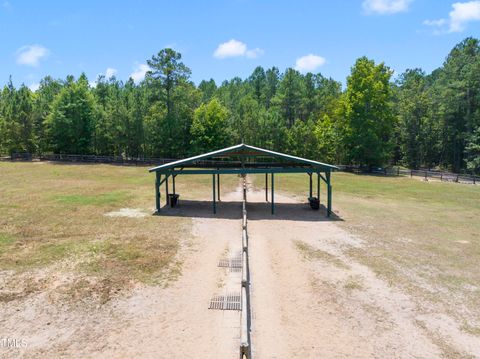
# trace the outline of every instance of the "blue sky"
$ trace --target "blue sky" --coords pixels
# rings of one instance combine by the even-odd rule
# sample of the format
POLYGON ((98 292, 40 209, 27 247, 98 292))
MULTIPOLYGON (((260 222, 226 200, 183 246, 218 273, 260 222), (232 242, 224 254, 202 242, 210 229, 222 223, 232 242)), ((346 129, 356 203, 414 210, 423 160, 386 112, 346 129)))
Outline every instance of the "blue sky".
POLYGON ((203 79, 213 78, 218 82, 236 76, 247 77, 258 64, 265 67, 278 66, 282 72, 286 67, 295 67, 301 71, 318 72, 344 82, 356 58, 365 55, 377 61, 383 61, 398 74, 409 68, 420 67, 429 72, 441 65, 451 48, 467 36, 480 37, 480 1, 422 0, 300 0, 292 1, 270 0, 178 1, 30 1, 0 0, 0 84, 5 84, 11 74, 16 85, 23 83, 33 87, 46 75, 62 78, 69 74, 77 76, 84 71, 92 82, 100 74, 115 74, 119 79, 126 80, 130 76, 140 80, 146 68, 146 59, 165 47, 172 47, 182 53, 185 64, 192 69, 192 78, 197 84, 203 79))

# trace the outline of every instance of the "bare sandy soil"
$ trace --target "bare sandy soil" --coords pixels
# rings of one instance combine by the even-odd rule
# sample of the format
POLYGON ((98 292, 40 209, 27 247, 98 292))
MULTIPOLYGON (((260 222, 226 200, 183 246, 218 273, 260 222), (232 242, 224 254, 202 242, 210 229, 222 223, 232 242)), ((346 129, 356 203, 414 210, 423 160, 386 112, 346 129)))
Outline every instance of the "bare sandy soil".
POLYGON ((349 248, 362 248, 362 241, 341 229, 334 221, 325 220, 324 214, 310 210, 306 204, 298 205, 291 198, 276 194, 276 216, 267 219, 263 213, 270 211, 263 192, 251 189, 248 196, 249 236, 252 289, 252 339, 255 358, 428 358, 451 357, 480 357, 480 339, 460 330, 460 324, 444 314, 435 312, 434 308, 420 309, 411 298, 378 278, 369 268, 354 261, 346 253, 349 248))
MULTIPOLYGON (((440 313, 419 308, 411 298, 378 278, 369 268, 354 261, 346 253, 350 248, 362 248, 362 241, 341 229, 334 220, 326 220, 323 213, 314 211, 286 196, 276 195, 277 213, 272 217, 263 192, 250 188, 248 195, 248 220, 250 264, 252 287, 252 338, 254 358, 436 358, 453 356, 441 344, 445 343, 456 349, 454 357, 480 357, 480 339, 458 330, 458 323, 440 313)), ((208 310, 211 295, 235 291, 240 282, 239 274, 218 267, 218 260, 236 254, 241 249, 241 191, 222 196, 217 216, 212 215, 210 202, 184 201, 179 209, 168 209, 165 215, 194 217, 193 236, 184 240, 178 260, 182 262, 182 275, 166 287, 154 286, 135 286, 127 297, 121 296, 99 307, 73 307, 62 304, 61 298, 51 297, 48 291, 33 295, 22 301, 15 301, 1 307, 0 325, 3 335, 14 338, 26 338, 28 348, 0 350, 0 357, 49 358, 65 357, 91 358, 238 358, 239 332, 239 312, 208 310)))

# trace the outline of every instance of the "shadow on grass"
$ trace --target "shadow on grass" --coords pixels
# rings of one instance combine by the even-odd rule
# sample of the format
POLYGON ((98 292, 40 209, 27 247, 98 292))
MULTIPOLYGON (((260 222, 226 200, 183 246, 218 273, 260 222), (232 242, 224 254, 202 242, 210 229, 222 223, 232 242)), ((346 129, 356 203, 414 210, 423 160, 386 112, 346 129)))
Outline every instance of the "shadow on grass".
MULTIPOLYGON (((247 212, 248 220, 281 220, 304 221, 314 222, 325 221, 344 221, 333 212, 329 219, 326 215, 326 210, 325 206, 321 205, 319 210, 312 210, 307 203, 275 203, 275 214, 271 215, 271 203, 253 202, 247 202, 247 212)), ((201 218, 240 219, 242 215, 242 202, 238 201, 227 201, 217 202, 216 214, 213 213, 212 201, 186 200, 182 200, 177 207, 173 208, 166 205, 162 207, 160 212, 154 215, 163 216, 201 218)))

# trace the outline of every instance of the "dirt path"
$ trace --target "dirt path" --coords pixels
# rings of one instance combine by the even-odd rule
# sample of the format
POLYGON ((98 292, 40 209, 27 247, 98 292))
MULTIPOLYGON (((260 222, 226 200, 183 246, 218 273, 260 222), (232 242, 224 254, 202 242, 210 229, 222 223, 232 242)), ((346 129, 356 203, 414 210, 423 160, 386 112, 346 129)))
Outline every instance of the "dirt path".
POLYGON ((293 199, 276 194, 277 216, 269 218, 263 214, 269 210, 268 204, 264 204, 264 193, 251 189, 248 194, 249 236, 252 289, 252 306, 253 316, 252 339, 255 358, 261 359, 270 358, 384 358, 388 357, 411 358, 433 358, 442 356, 441 351, 425 333, 415 323, 415 308, 410 300, 381 281, 367 268, 350 260, 343 252, 348 248, 361 246, 361 242, 340 229, 334 222, 322 220, 323 214, 312 211, 306 206, 295 206, 293 199))
MULTIPOLYGON (((122 304, 122 309, 135 318, 126 327, 108 336, 108 349, 102 352, 102 357, 183 358, 238 358, 240 316, 238 311, 221 311, 208 309, 210 298, 215 294, 220 295, 240 289, 241 274, 231 273, 226 269, 217 267, 219 259, 233 255, 241 249, 241 202, 235 206, 224 208, 219 204, 219 210, 227 211, 230 218, 195 218, 191 248, 185 254, 181 278, 168 289, 151 288, 141 289, 127 302, 122 304), (136 344, 128 343, 127 338, 131 338, 136 344)), ((224 196, 224 200, 240 201, 242 193, 236 192, 224 196)), ((197 209, 206 216, 210 217, 211 207, 197 209)), ((190 206, 189 211, 195 210, 190 206)))
POLYGON ((84 308, 72 309, 63 307, 61 302, 53 302, 44 295, 34 296, 19 306, 5 308, 1 329, 11 337, 27 339, 28 347, 2 352, 0 356, 31 358, 177 358, 238 358, 240 313, 235 311, 208 310, 211 295, 221 295, 228 291, 240 291, 241 273, 230 273, 227 269, 218 267, 219 260, 241 251, 241 191, 222 196, 227 203, 223 208, 221 203, 219 209, 225 218, 214 218, 210 203, 201 202, 186 204, 179 209, 165 209, 169 215, 189 216, 194 214, 192 238, 184 239, 180 256, 182 262, 182 272, 180 277, 166 288, 158 286, 139 286, 128 296, 115 299, 99 308, 91 308, 90 312, 84 308))

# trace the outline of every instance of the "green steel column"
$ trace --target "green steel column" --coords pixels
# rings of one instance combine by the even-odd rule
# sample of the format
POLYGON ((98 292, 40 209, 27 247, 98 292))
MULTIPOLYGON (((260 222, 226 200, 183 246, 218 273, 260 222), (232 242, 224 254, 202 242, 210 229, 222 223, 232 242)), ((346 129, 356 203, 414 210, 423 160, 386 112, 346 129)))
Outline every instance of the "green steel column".
POLYGON ((312 196, 312 173, 308 173, 309 177, 309 198, 313 197, 312 196))
POLYGON ((327 186, 328 193, 327 212, 327 216, 330 217, 332 212, 332 195, 331 176, 331 172, 329 171, 326 172, 327 186))
POLYGON ((320 174, 321 173, 317 172, 317 197, 320 202, 320 174))
POLYGON ((275 211, 274 206, 274 174, 272 171, 271 176, 271 211, 272 215, 273 215, 275 211))
POLYGON ((213 181, 212 184, 213 200, 213 213, 216 214, 216 202, 215 185, 215 174, 213 174, 212 177, 213 181))
POLYGON ((268 201, 268 173, 265 173, 265 199, 267 203, 268 201))
POLYGON ((160 186, 160 182, 161 176, 159 172, 156 172, 155 189, 155 198, 156 208, 156 212, 159 212, 160 210, 160 192, 159 188, 160 186))
POLYGON ((172 175, 172 186, 173 194, 176 194, 175 179, 176 175, 172 175))
POLYGON ((170 203, 169 196, 168 179, 169 175, 167 173, 165 183, 166 199, 166 204, 169 205, 170 203))
POLYGON ((220 198, 220 175, 218 172, 217 177, 217 195, 219 203, 221 201, 220 198))

